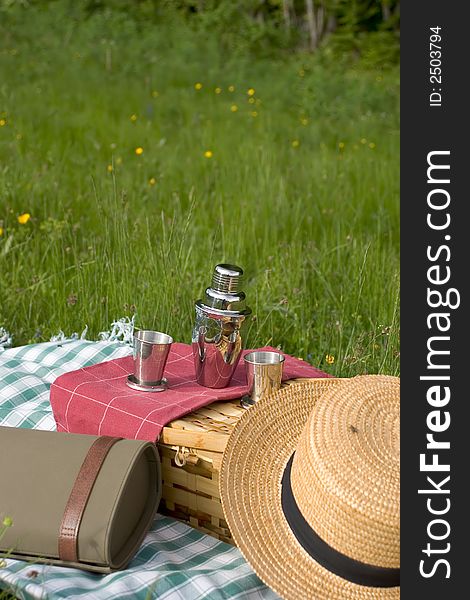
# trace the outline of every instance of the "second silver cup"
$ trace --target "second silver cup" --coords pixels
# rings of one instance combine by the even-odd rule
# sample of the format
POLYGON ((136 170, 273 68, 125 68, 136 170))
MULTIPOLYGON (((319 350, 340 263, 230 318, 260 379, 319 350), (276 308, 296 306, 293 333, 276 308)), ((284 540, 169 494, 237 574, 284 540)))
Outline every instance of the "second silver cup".
POLYGON ((244 396, 241 401, 241 405, 244 409, 252 406, 262 398, 281 388, 283 365, 285 359, 283 355, 277 352, 269 351, 261 351, 248 353, 244 358, 246 370, 248 389, 248 395, 244 396))
POLYGON ((133 356, 134 360, 134 374, 128 376, 127 383, 131 388, 143 391, 148 391, 157 392, 166 390, 168 386, 168 382, 163 376, 170 349, 173 342, 172 337, 164 333, 150 330, 140 330, 134 334, 133 356))

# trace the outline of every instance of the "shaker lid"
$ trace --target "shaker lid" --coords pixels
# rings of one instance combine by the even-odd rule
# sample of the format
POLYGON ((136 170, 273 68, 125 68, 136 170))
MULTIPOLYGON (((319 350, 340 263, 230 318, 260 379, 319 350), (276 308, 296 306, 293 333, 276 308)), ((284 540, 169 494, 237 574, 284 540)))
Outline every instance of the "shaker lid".
POLYGON ((243 269, 237 266, 228 264, 217 264, 212 277, 212 286, 210 288, 221 292, 231 293, 235 293, 239 291, 239 288, 243 274, 243 269))
POLYGON ((250 315, 251 311, 246 305, 245 294, 240 288, 242 282, 243 270, 240 266, 226 264, 217 264, 214 269, 211 286, 206 289, 203 299, 200 300, 196 303, 202 308, 206 307, 212 309, 230 312, 236 314, 250 315))

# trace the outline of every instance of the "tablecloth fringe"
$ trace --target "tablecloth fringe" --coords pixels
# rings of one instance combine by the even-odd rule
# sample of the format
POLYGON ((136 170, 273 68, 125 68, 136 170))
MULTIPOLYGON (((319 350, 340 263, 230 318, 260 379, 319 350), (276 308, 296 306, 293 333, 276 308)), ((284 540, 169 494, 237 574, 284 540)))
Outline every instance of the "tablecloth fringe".
MULTIPOLYGON (((135 320, 136 314, 131 317, 122 317, 112 322, 109 330, 100 332, 97 340, 87 340, 88 325, 86 325, 81 334, 75 332, 67 336, 61 328, 58 333, 50 338, 50 342, 56 342, 61 343, 67 341, 85 340, 90 341, 121 342, 125 344, 132 344, 135 325, 135 320)), ((0 353, 12 346, 12 335, 5 327, 0 327, 0 353)))
POLYGON ((0 327, 0 352, 4 351, 6 349, 11 347, 12 343, 12 336, 9 331, 7 331, 4 327, 0 327))
MULTIPOLYGON (((99 341, 114 342, 122 342, 128 344, 132 344, 133 336, 135 325, 135 314, 131 318, 127 317, 122 317, 112 322, 109 330, 100 332, 99 335, 99 341)), ((88 325, 86 325, 81 334, 75 332, 68 336, 61 330, 55 335, 50 338, 50 342, 60 342, 80 340, 87 340, 88 325)))

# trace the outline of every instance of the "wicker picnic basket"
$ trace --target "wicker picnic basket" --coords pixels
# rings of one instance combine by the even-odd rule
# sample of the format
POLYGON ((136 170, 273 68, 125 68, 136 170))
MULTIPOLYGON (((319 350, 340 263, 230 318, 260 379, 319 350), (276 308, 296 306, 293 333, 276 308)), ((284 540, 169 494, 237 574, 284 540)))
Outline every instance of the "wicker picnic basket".
MULTIPOLYGON (((219 475, 223 454, 230 434, 236 422, 245 411, 240 405, 239 399, 221 402, 215 402, 172 422, 163 429, 158 445, 161 457, 163 485, 160 511, 185 522, 199 530, 228 543, 234 544, 222 510, 219 488, 219 475)), ((294 379, 284 383, 283 386, 309 381, 312 379, 294 379)))

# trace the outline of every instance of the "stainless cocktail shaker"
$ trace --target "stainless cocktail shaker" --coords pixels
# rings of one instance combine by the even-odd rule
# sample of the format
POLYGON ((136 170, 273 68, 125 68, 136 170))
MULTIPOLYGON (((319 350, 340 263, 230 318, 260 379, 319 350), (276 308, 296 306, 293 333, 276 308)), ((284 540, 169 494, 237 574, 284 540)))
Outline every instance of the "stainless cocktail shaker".
POLYGON ((211 286, 206 289, 204 297, 195 303, 196 319, 192 337, 192 345, 197 381, 202 386, 213 388, 222 388, 228 386, 240 358, 242 347, 241 327, 246 319, 251 313, 251 309, 246 306, 244 292, 240 290, 241 277, 244 273, 240 267, 226 264, 220 264, 215 267, 211 286))

